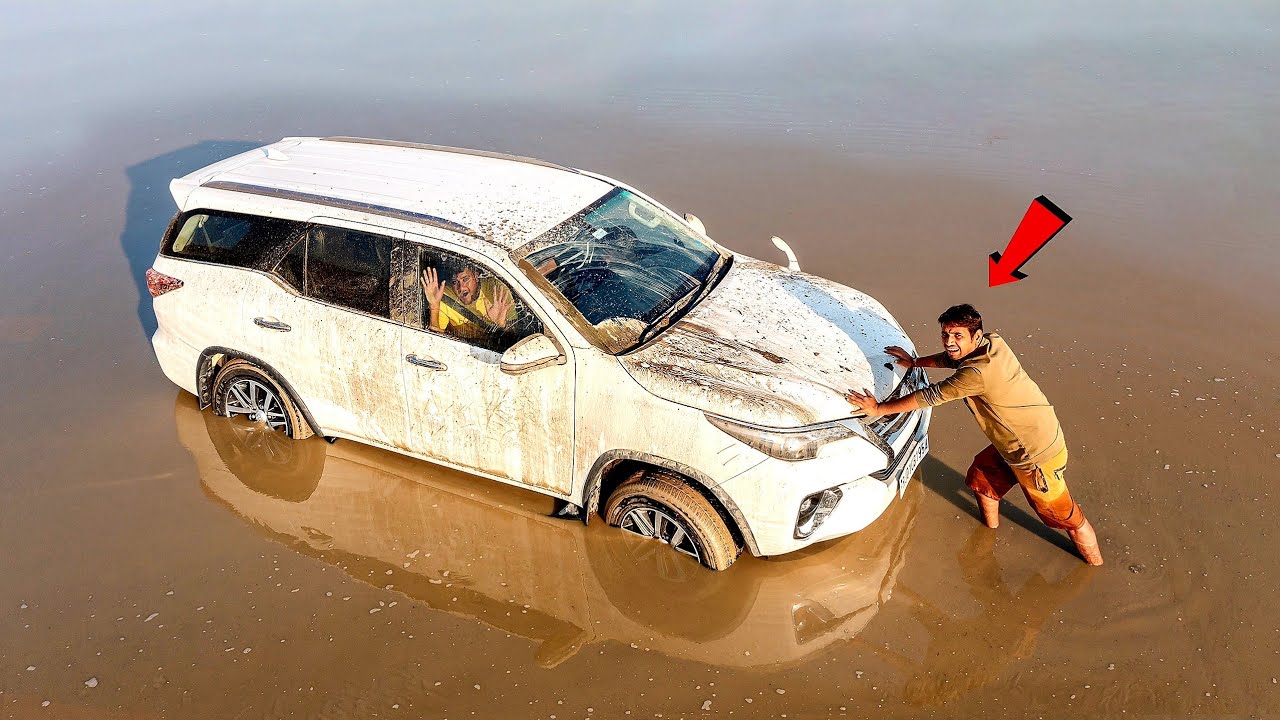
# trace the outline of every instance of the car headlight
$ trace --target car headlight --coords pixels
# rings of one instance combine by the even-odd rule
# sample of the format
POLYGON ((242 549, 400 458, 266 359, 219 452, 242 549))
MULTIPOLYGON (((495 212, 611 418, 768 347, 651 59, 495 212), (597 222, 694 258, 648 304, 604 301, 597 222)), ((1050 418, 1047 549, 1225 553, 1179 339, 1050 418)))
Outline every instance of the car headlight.
POLYGON ((777 429, 741 423, 707 413, 708 421, 722 431, 753 448, 772 457, 787 461, 800 461, 814 458, 823 445, 852 437, 862 437, 856 432, 840 422, 832 422, 792 429, 777 429))

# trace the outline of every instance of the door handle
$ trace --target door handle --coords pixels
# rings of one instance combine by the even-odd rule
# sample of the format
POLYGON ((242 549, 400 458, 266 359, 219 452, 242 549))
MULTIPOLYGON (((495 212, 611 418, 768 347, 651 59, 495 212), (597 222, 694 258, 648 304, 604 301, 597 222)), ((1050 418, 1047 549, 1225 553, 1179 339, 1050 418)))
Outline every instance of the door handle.
POLYGON ((422 358, 412 354, 406 356, 406 361, 413 365, 436 371, 443 371, 447 370, 447 366, 443 363, 432 359, 422 358))
POLYGON ((261 317, 254 318, 254 323, 259 326, 264 328, 286 332, 291 331, 291 326, 285 323, 277 321, 265 319, 261 317))

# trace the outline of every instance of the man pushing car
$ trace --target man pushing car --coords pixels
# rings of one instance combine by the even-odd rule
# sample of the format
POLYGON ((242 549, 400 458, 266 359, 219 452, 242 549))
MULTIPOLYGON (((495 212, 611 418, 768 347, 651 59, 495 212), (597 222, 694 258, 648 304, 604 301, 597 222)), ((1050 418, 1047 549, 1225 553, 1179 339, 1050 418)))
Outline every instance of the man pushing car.
POLYGON ((962 398, 991 443, 975 457, 967 472, 966 484, 973 491, 987 527, 998 527, 1000 498, 1016 485, 1020 486, 1034 510, 1047 526, 1066 530, 1086 563, 1100 566, 1103 561, 1095 532, 1068 490, 1063 476, 1068 454, 1061 427, 1052 406, 1035 382, 1030 379, 1005 341, 995 333, 983 333, 981 316, 970 304, 952 306, 939 316, 944 352, 917 358, 896 345, 885 349, 899 364, 909 368, 951 368, 956 371, 949 377, 897 400, 881 403, 869 392, 848 391, 845 399, 871 417, 895 414, 962 398))

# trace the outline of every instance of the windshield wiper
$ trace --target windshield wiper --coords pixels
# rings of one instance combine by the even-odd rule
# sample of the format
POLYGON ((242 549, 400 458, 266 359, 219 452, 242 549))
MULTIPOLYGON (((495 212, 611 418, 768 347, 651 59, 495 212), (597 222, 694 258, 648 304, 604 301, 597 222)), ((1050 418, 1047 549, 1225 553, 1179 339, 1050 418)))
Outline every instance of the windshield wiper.
POLYGON ((722 277, 726 274, 732 259, 732 255, 721 255, 707 275, 705 280, 700 281, 698 285, 664 312, 651 324, 643 331, 635 343, 626 349, 624 353, 629 352, 644 345, 651 337, 667 327, 679 318, 681 311, 687 308, 691 308, 715 286, 722 277))
POLYGON ((726 255, 721 257, 712 268, 706 280, 703 284, 703 292, 699 295, 699 299, 703 296, 709 293, 710 290, 715 287, 728 271, 733 259, 733 255, 726 255))

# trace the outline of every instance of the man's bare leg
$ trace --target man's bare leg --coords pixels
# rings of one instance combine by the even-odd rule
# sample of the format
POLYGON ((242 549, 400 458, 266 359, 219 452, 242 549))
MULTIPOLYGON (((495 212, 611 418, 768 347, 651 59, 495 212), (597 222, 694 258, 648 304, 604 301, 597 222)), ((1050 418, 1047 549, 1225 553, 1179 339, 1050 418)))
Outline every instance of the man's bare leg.
POLYGON ((999 507, 1000 501, 978 492, 974 490, 974 494, 978 504, 983 520, 987 527, 994 529, 998 527, 999 523, 999 507))
POLYGON ((1069 537, 1073 541, 1084 561, 1090 565, 1098 566, 1104 564, 1095 532, 1089 521, 1085 519, 1084 523, 1075 530, 1068 530, 1069 537))

